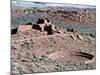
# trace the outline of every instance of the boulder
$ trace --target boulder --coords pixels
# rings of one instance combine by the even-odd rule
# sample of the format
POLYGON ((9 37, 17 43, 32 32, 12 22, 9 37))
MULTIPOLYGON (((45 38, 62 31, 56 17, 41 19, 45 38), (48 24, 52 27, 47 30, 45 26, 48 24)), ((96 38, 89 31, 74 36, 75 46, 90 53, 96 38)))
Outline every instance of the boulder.
POLYGON ((67 31, 72 32, 74 32, 74 29, 72 28, 67 28, 67 31))
POLYGON ((18 29, 19 28, 13 28, 15 29, 11 29, 11 33, 12 35, 17 33, 18 29))
POLYGON ((76 40, 76 37, 72 34, 69 36, 74 40, 76 40))
POLYGON ((77 34, 78 39, 83 40, 83 37, 79 34, 77 34))
POLYGON ((60 30, 58 30, 58 33, 63 34, 64 32, 60 30))
POLYGON ((67 28, 67 31, 77 33, 75 32, 79 32, 79 30, 74 28, 67 28))

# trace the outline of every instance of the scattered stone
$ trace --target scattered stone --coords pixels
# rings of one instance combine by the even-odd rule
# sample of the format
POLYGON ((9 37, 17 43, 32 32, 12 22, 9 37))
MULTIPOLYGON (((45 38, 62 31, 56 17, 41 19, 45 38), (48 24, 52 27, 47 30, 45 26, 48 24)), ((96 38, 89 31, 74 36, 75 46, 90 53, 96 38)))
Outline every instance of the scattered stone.
POLYGON ((76 40, 76 37, 72 34, 71 33, 70 37, 75 40, 76 40))
POLYGON ((63 34, 64 32, 60 30, 58 30, 58 33, 63 34))
POLYGON ((96 37, 96 35, 94 34, 88 34, 92 37, 96 37))
MULTIPOLYGON (((84 38, 80 35, 75 35, 76 33, 74 32, 76 32, 74 28, 68 31, 72 31, 70 32, 65 31, 67 32, 67 33, 63 35, 63 30, 60 29, 51 23, 49 19, 45 18, 46 19, 39 19, 36 25, 37 25, 37 30, 33 29, 34 30, 28 31, 26 29, 28 25, 20 29, 26 30, 25 31, 25 33, 23 33, 21 32, 13 36, 11 42, 14 41, 16 42, 11 45, 14 46, 10 48, 14 49, 12 51, 13 53, 11 55, 13 61, 17 61, 15 62, 19 64, 16 64, 10 67, 13 67, 13 72, 15 69, 15 72, 14 73, 18 72, 16 71, 23 73, 32 73, 49 72, 62 71, 75 70, 79 70, 94 69, 95 67, 95 62, 93 62, 93 63, 89 61, 85 62, 85 64, 82 62, 86 59, 81 58, 78 56, 76 57, 76 56, 72 58, 69 56, 68 58, 68 52, 73 50, 75 51, 81 49, 88 49, 83 51, 89 53, 90 50, 93 53, 95 53, 95 41, 94 43, 95 38, 92 38, 91 42, 93 42, 93 44, 91 46, 90 43, 84 41, 77 41, 76 38, 80 39, 84 38), (64 62, 66 64, 65 66, 62 62, 60 63, 59 63, 55 61, 51 60, 51 58, 48 58, 48 55, 54 53, 52 52, 63 51, 66 50, 66 52, 61 53, 61 52, 55 55, 55 52, 53 56, 51 57, 53 58, 57 57, 58 62, 59 61, 71 60, 72 61, 64 62), (45 30, 45 28, 47 28, 51 25, 50 29, 51 29, 52 34, 59 33, 61 34, 59 35, 53 35, 47 36, 47 32, 46 35, 44 36, 43 34, 45 30), (30 38, 32 38, 32 40, 30 41, 24 39, 29 39, 29 36, 32 35, 30 38), (41 50, 37 51, 38 47, 39 49, 43 48, 43 50, 41 50), (20 56, 20 59, 15 59, 19 57, 20 56), (22 56, 18 55, 19 52, 21 55, 22 56), (73 62, 74 60, 78 60, 77 61, 73 62), (20 38, 22 37, 27 37, 25 38, 20 38), (30 53, 25 53, 28 51, 30 53), (58 60, 58 57, 60 58, 62 58, 58 60), (28 62, 25 61, 28 59, 28 62), (17 41, 22 40, 19 42, 17 41), (39 32, 42 31, 44 31, 43 32, 39 32), (49 39, 52 38, 52 40, 49 39), (68 49, 70 51, 67 51, 68 49), (63 57, 65 59, 62 59, 63 57), (22 62, 23 60, 25 62, 22 62), (20 66, 20 68, 17 67, 20 66), (22 44, 23 46, 20 45, 22 44), (32 55, 33 52, 33 57, 32 55), (77 58, 78 57, 79 57, 79 59, 77 58), (67 36, 65 35, 69 35, 67 36), (36 49, 36 53, 35 51, 36 49), (20 61, 21 59, 22 61, 20 61), (22 72, 21 71, 22 68, 22 72), (69 36, 70 35, 70 38, 69 36), (75 40, 72 40, 73 39, 75 40), (76 43, 73 43, 74 42, 76 43), (66 59, 67 58, 69 59, 66 59), (81 62, 83 63, 80 63, 81 62)), ((64 15, 66 18, 70 18, 72 20, 71 23, 73 22, 75 23, 75 20, 77 21, 80 21, 76 19, 77 18, 78 14, 77 16, 78 13, 74 11, 72 11, 72 13, 64 11, 63 10, 64 15), (70 16, 67 15, 71 14, 70 15, 70 16), (74 21, 74 17, 75 19, 74 21)), ((61 21, 62 25, 64 25, 63 20, 62 22, 63 17, 62 15, 61 21)), ((58 25, 56 26, 60 25, 60 21, 56 20, 58 25)), ((81 56, 85 55, 86 58, 87 54, 82 54, 81 52, 81 56)), ((55 15, 57 15, 57 12, 56 11, 53 13, 56 13, 55 15)), ((44 15, 40 13, 40 15, 41 15, 43 16, 44 15)), ((17 74, 13 74, 13 75, 17 75, 17 74)), ((51 16, 53 15, 51 14, 50 14, 51 16)), ((52 20, 54 20, 53 17, 52 20)), ((49 29, 48 32, 50 32, 49 29)), ((60 16, 59 14, 58 16, 60 16)), ((57 18, 56 16, 55 18, 57 18)), ((30 28, 32 29, 32 27, 30 28)), ((84 19, 84 16, 83 17, 84 19)), ((84 23, 84 20, 83 21, 84 23)))
POLYGON ((24 62, 28 62, 28 60, 24 59, 20 61, 24 62))
POLYGON ((78 39, 83 40, 83 37, 81 35, 77 34, 78 39))

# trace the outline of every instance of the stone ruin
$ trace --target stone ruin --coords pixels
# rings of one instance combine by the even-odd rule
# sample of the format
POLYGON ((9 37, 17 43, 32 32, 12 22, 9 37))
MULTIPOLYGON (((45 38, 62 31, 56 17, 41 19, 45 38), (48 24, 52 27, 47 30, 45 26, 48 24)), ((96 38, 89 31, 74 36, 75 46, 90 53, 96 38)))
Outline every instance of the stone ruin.
POLYGON ((64 33, 60 30, 59 29, 59 28, 52 24, 52 22, 47 18, 43 19, 42 17, 42 19, 38 19, 37 24, 33 24, 32 28, 35 29, 42 31, 40 32, 47 31, 47 34, 50 35, 54 34, 55 33, 64 33))
MULTIPOLYGON (((47 35, 51 35, 55 33, 61 33, 59 34, 63 33, 58 27, 53 24, 52 23, 48 18, 43 18, 45 19, 41 18, 42 19, 39 18, 37 22, 37 24, 33 24, 30 22, 25 25, 32 25, 32 29, 36 29, 42 31, 40 32, 46 31, 47 33, 47 35)), ((14 28, 16 29, 11 29, 11 33, 12 35, 17 33, 17 32, 19 28, 14 28)))

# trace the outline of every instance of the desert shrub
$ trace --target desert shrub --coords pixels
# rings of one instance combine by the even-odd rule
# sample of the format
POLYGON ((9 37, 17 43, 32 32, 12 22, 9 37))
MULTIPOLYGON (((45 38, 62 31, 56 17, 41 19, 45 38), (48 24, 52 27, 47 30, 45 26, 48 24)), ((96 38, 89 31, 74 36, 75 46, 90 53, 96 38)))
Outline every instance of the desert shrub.
POLYGON ((24 42, 23 42, 25 46, 25 47, 30 48, 34 47, 33 46, 33 43, 31 39, 29 40, 24 40, 24 42))
POLYGON ((44 63, 52 63, 53 61, 46 56, 44 55, 39 57, 33 58, 33 62, 44 63))
POLYGON ((11 75, 21 75, 22 74, 22 70, 18 68, 14 62, 11 62, 11 75))

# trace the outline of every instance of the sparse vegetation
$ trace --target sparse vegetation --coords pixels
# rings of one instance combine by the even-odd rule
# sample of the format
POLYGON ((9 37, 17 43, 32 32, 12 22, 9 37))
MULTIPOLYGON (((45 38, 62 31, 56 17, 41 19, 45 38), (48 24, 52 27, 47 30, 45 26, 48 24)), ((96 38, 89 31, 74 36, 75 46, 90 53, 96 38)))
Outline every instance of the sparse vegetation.
MULTIPOLYGON (((20 28, 16 34, 12 35, 11 36, 11 61, 11 69, 12 75, 19 75, 23 73, 31 73, 50 72, 67 71, 80 70, 84 70, 95 69, 96 67, 95 58, 96 54, 95 56, 96 51, 95 48, 96 40, 95 42, 96 36, 96 32, 95 34, 96 26, 95 28, 96 22, 96 14, 95 9, 88 9, 84 10, 82 9, 78 9, 70 8, 72 9, 66 8, 62 8, 56 7, 54 8, 50 7, 45 9, 41 9, 36 7, 28 8, 17 8, 13 7, 12 10, 12 24, 16 26, 13 28, 20 27, 22 26, 21 30, 20 28), (46 35, 49 33, 45 31, 46 30, 40 31, 38 30, 33 28, 32 30, 32 25, 34 25, 38 22, 36 21, 40 18, 48 18, 52 23, 49 25, 54 24, 54 29, 56 29, 55 33, 54 33, 50 35, 46 35), (94 56, 91 59, 91 60, 85 57, 83 57, 79 54, 80 55, 76 55, 78 54, 80 50, 81 50, 87 54, 89 53, 94 56), (57 30, 56 26, 57 27, 61 28, 58 30, 65 31, 62 34, 56 32, 57 31, 57 30), (29 28, 28 30, 26 27, 27 25, 29 28), (88 63, 84 63, 87 62, 88 60, 88 63)), ((46 28, 46 25, 43 27, 46 28)), ((49 31, 51 30, 49 29, 48 29, 49 31)))

